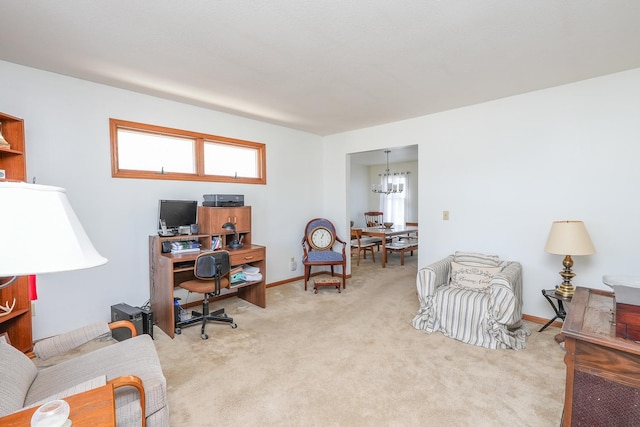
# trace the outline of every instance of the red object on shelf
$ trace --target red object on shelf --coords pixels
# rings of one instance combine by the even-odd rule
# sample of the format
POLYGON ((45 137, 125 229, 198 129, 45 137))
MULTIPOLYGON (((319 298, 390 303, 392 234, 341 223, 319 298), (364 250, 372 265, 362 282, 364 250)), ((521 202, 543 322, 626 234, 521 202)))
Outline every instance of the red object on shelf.
POLYGON ((37 299, 36 276, 35 275, 29 275, 28 277, 29 293, 29 297, 30 301, 38 300, 37 299))

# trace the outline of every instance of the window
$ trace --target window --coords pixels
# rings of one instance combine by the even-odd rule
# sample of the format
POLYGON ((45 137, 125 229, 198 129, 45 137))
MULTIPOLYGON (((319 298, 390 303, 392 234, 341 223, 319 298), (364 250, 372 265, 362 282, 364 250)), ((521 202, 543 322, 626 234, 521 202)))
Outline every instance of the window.
POLYGON ((383 194, 380 195, 380 207, 381 211, 385 212, 385 221, 393 222, 396 224, 404 224, 406 221, 408 206, 408 195, 409 191, 408 172, 404 172, 400 173, 395 173, 388 179, 385 175, 381 179, 381 186, 385 186, 390 184, 394 187, 402 189, 402 192, 396 193, 392 193, 387 195, 383 194))
POLYGON ((114 119, 110 119, 112 176, 122 178, 136 178, 170 180, 183 180, 266 184, 266 148, 265 144, 200 133, 114 119))

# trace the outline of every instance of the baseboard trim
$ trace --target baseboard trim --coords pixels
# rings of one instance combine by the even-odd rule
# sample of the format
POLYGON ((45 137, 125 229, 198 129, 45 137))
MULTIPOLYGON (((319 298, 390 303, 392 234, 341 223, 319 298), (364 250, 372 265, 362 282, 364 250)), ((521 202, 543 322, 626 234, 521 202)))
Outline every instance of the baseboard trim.
MULTIPOLYGON (((523 315, 523 319, 529 321, 543 325, 547 323, 549 319, 547 319, 535 316, 524 314, 523 315)), ((550 325, 548 326, 553 326, 561 328, 563 324, 561 321, 555 321, 550 325)))

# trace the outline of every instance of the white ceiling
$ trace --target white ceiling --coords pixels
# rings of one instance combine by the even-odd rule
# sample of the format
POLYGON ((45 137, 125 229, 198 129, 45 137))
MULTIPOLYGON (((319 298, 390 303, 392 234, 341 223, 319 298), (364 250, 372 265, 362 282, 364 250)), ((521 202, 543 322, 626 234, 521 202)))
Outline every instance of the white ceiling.
POLYGON ((120 0, 98 1, 74 0, 3 0, 0 11, 0 59, 45 70, 253 118, 322 135, 382 124, 640 67, 640 0, 449 0, 351 0, 120 0))

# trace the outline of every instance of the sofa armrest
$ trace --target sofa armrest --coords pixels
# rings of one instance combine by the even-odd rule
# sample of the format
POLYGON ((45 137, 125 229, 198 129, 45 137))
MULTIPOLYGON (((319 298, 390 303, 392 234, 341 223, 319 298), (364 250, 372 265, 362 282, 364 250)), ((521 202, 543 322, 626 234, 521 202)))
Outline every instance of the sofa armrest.
POLYGON ((41 360, 45 360, 66 352, 90 341, 100 336, 108 334, 110 330, 107 322, 100 321, 59 335, 36 342, 34 346, 34 352, 41 360))

